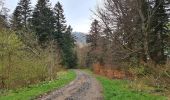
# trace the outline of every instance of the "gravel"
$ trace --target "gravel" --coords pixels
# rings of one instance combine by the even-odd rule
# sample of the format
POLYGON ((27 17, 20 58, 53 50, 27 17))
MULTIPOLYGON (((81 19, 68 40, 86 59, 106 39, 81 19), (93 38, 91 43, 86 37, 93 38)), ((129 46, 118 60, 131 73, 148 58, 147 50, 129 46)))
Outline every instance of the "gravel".
POLYGON ((47 94, 45 94, 41 97, 36 100, 103 100, 102 93, 102 89, 100 85, 96 79, 90 75, 86 73, 79 70, 75 70, 76 74, 77 74, 77 78, 68 85, 60 89, 47 94))

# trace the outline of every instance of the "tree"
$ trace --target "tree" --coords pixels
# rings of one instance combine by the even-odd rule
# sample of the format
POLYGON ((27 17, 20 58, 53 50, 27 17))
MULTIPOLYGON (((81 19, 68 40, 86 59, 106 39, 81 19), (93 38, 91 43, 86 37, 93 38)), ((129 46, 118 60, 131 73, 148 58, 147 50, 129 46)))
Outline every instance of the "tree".
POLYGON ((75 40, 73 36, 72 35, 72 29, 70 25, 67 29, 68 30, 64 33, 63 34, 62 40, 63 38, 63 40, 60 46, 61 47, 62 55, 62 65, 66 66, 68 68, 75 68, 77 65, 77 55, 74 49, 75 45, 75 40))
POLYGON ((12 26, 14 29, 18 29, 18 30, 22 28, 23 28, 27 29, 28 27, 28 21, 30 20, 31 16, 31 10, 32 12, 31 8, 31 4, 30 0, 20 0, 20 3, 19 1, 18 5, 14 11, 12 21, 12 26))
POLYGON ((0 30, 0 49, 1 47, 0 52, 0 60, 1 58, 0 64, 3 66, 0 66, 1 71, 0 78, 1 80, 2 78, 2 85, 4 85, 3 87, 7 88, 8 90, 9 88, 10 83, 9 85, 10 80, 11 81, 10 79, 11 71, 13 67, 14 64, 11 64, 15 61, 13 61, 14 59, 14 55, 17 56, 20 54, 21 54, 21 47, 25 47, 24 46, 20 40, 18 38, 16 34, 12 31, 6 30, 8 29, 2 29, 4 30, 0 30), (5 82, 5 80, 8 81, 8 82, 5 82), (8 84, 5 84, 6 83, 8 84))
POLYGON ((30 20, 31 16, 31 12, 32 12, 31 8, 31 4, 30 0, 21 0, 19 4, 20 5, 22 9, 21 13, 23 17, 22 20, 23 20, 23 24, 24 28, 27 28, 28 22, 30 20))
POLYGON ((53 10, 54 14, 55 23, 54 24, 55 29, 54 36, 55 40, 58 41, 59 46, 60 46, 64 45, 62 44, 64 40, 63 37, 64 39, 64 34, 66 31, 66 26, 67 28, 65 17, 63 13, 64 13, 64 11, 61 4, 60 3, 59 1, 55 6, 53 10))
POLYGON ((168 0, 142 0, 144 1, 137 0, 137 9, 140 16, 141 22, 141 29, 143 36, 143 48, 145 55, 146 63, 150 62, 154 62, 156 66, 156 64, 164 63, 165 61, 165 56, 164 52, 165 44, 162 42, 166 42, 163 40, 167 40, 165 38, 165 34, 167 34, 167 28, 166 28, 168 20, 167 14, 167 10, 165 10, 170 8, 165 6, 169 4, 168 0))
POLYGON ((0 0, 0 15, 3 15, 7 17, 8 15, 9 9, 4 6, 5 4, 4 5, 4 0, 0 0))
POLYGON ((72 30, 71 26, 68 26, 66 33, 64 35, 64 39, 63 50, 65 57, 64 56, 66 64, 68 68, 75 68, 77 65, 78 60, 77 55, 77 54, 74 49, 75 45, 75 40, 72 34, 72 30))
POLYGON ((0 15, 0 29, 6 27, 7 27, 7 25, 6 16, 2 15, 0 15))
POLYGON ((154 9, 156 9, 152 19, 151 27, 153 31, 149 34, 149 49, 151 57, 151 59, 153 59, 154 60, 156 64, 162 64, 166 62, 166 57, 164 53, 166 48, 165 48, 167 44, 167 41, 166 41, 169 35, 168 36, 168 32, 169 34, 167 25, 169 21, 168 18, 168 16, 166 12, 166 0, 155 0, 155 4, 153 8, 154 9))
POLYGON ((89 48, 90 48, 87 54, 86 64, 89 66, 95 62, 99 61, 100 58, 98 57, 99 55, 98 56, 97 52, 99 48, 99 44, 98 46, 100 35, 101 29, 99 23, 99 21, 95 19, 92 23, 91 26, 90 34, 88 35, 87 39, 87 43, 91 44, 90 45, 89 48))
POLYGON ((99 22, 95 19, 92 23, 91 26, 90 34, 88 42, 92 43, 91 44, 91 46, 94 50, 97 46, 97 43, 99 38, 101 29, 100 28, 99 22))
POLYGON ((97 11, 97 17, 98 17, 101 24, 102 34, 103 40, 109 40, 107 41, 106 41, 108 48, 108 54, 110 51, 110 59, 110 64, 117 64, 123 61, 126 62, 131 61, 132 58, 137 58, 137 55, 142 54, 141 49, 142 51, 142 47, 141 45, 143 44, 142 37, 143 37, 141 33, 140 17, 138 13, 136 7, 137 9, 136 1, 130 0, 118 0, 120 1, 114 0, 106 0, 104 3, 104 8, 98 8, 97 11))
MULTIPOLYGON (((27 41, 31 43, 29 44, 35 47, 33 48, 30 47, 32 46, 28 46, 23 43, 20 38, 16 35, 15 31, 7 29, 3 29, 1 30, 0 31, 0 88, 3 89, 14 89, 24 87, 32 84, 36 84, 37 82, 41 82, 49 80, 56 79, 57 73, 62 66, 59 65, 60 57, 58 50, 58 48, 54 45, 52 44, 55 44, 52 40, 45 49, 40 46, 37 42, 34 36, 28 36, 25 41, 27 41)), ((35 35, 30 33, 29 33, 28 35, 35 35)))
POLYGON ((8 15, 8 11, 10 11, 5 7, 4 6, 4 1, 2 0, 0 0, 0 28, 7 28, 8 26, 7 19, 8 15))
POLYGON ((61 4, 60 3, 59 1, 55 6, 53 10, 54 14, 55 21, 54 28, 55 26, 54 38, 56 42, 57 40, 58 45, 61 50, 61 55, 62 59, 61 63, 62 65, 67 67, 68 68, 73 68, 77 66, 77 56, 74 50, 74 45, 75 47, 74 41, 75 43, 74 37, 72 35, 72 30, 71 26, 68 26, 67 28, 65 17, 63 13, 64 13, 64 11, 61 4))
POLYGON ((101 22, 102 27, 101 25, 102 30, 108 29, 107 30, 107 32, 104 32, 104 36, 110 40, 110 44, 112 48, 113 59, 114 58, 118 59, 117 60, 129 62, 140 62, 144 64, 144 65, 148 65, 151 62, 157 62, 162 61, 159 59, 163 59, 164 62, 165 60, 165 53, 164 55, 165 50, 164 50, 168 36, 166 36, 167 32, 167 26, 168 18, 166 13, 168 12, 168 1, 166 0, 135 0, 137 1, 129 0, 119 0, 121 1, 113 0, 106 0, 104 4, 104 8, 98 8, 97 11, 97 16, 101 22), (163 32, 161 36, 159 35, 161 31, 160 30, 163 32), (158 27, 162 27, 163 28, 158 28, 158 27), (162 5, 161 7, 161 3, 162 1, 162 5), (120 56, 115 56, 118 55, 120 56))
POLYGON ((54 23, 55 27, 55 31, 59 34, 61 34, 65 32, 67 27, 65 18, 64 13, 64 11, 62 6, 59 1, 55 6, 53 10, 55 18, 55 25, 54 23))
POLYGON ((31 22, 32 20, 32 24, 31 26, 32 28, 35 32, 39 42, 39 44, 44 45, 49 41, 47 40, 51 40, 53 38, 54 26, 54 18, 53 13, 50 7, 49 0, 38 0, 38 2, 35 9, 34 9, 32 18, 31 22))
POLYGON ((19 6, 18 5, 14 11, 11 23, 12 23, 11 27, 13 28, 11 29, 18 30, 22 29, 22 20, 21 11, 21 7, 19 6))

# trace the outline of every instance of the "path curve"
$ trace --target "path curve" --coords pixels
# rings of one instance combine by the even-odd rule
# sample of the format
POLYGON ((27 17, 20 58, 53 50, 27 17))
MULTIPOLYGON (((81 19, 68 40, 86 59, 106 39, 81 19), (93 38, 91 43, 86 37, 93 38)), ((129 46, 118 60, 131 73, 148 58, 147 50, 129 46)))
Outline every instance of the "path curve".
POLYGON ((102 93, 102 89, 100 85, 96 79, 90 75, 84 72, 79 70, 75 70, 76 74, 77 74, 77 78, 68 85, 58 90, 52 92, 37 99, 38 100, 103 100, 102 93))

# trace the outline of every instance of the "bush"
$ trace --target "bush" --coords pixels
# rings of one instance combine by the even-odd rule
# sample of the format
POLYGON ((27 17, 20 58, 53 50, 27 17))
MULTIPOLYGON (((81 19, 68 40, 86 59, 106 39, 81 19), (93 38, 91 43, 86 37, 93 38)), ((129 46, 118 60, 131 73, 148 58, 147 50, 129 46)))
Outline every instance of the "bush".
POLYGON ((130 87, 136 90, 140 91, 151 90, 149 91, 153 92, 157 93, 158 92, 166 95, 170 90, 169 86, 170 88, 170 82, 169 78, 170 80, 170 75, 169 70, 170 72, 170 68, 169 64, 165 65, 160 65, 155 67, 151 66, 147 66, 131 67, 129 69, 130 71, 133 75, 134 76, 134 80, 131 82, 130 87), (150 87, 147 87, 148 86, 150 87))
MULTIPOLYGON (((37 42, 35 42, 36 41, 32 39, 33 42, 31 45, 33 45, 32 47, 27 45, 26 42, 23 42, 14 31, 3 29, 4 30, 0 30, 0 88, 9 89, 21 87, 47 80, 51 80, 55 78, 57 74, 59 67, 60 67, 58 63, 59 61, 59 56, 57 52, 57 49, 53 48, 51 48, 53 44, 52 42, 48 44, 50 45, 45 49, 42 49, 42 48, 35 44, 32 44, 37 42)), ((29 40, 30 42, 31 40, 31 39, 29 40)))

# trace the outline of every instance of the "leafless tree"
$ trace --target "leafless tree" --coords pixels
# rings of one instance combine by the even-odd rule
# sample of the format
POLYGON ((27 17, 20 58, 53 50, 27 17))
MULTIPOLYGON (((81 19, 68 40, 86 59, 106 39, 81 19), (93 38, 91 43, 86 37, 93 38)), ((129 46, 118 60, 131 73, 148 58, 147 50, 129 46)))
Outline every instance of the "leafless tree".
POLYGON ((97 9, 97 13, 94 14, 99 18, 99 19, 102 26, 104 36, 109 41, 113 41, 108 44, 113 46, 109 49, 112 49, 113 58, 121 60, 125 60, 124 61, 129 59, 134 55, 147 64, 151 61, 152 63, 152 60, 149 53, 149 34, 153 31, 154 27, 150 27, 153 20, 153 17, 157 10, 159 5, 158 6, 153 8, 152 5, 150 5, 146 4, 152 1, 150 0, 105 0, 104 5, 104 7, 98 7, 97 9), (107 30, 107 32, 104 31, 107 30))

